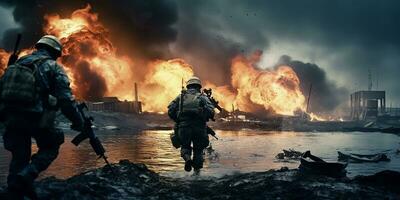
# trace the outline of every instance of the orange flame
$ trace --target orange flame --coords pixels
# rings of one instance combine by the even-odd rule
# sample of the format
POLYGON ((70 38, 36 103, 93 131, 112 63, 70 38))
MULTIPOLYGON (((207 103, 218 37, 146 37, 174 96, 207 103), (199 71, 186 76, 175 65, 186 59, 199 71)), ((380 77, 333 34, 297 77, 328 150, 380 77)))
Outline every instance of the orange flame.
POLYGON ((90 11, 89 4, 86 8, 77 10, 73 12, 70 18, 61 19, 59 15, 46 15, 47 24, 43 30, 48 34, 52 34, 60 38, 63 45, 63 56, 61 59, 61 63, 66 66, 66 70, 72 80, 72 86, 78 98, 89 98, 85 95, 88 91, 87 85, 79 86, 76 79, 80 79, 85 78, 75 70, 79 64, 86 65, 106 82, 106 90, 104 95, 109 96, 116 96, 122 99, 132 99, 132 89, 135 78, 132 66, 134 65, 131 59, 125 56, 117 56, 117 50, 109 39, 107 30, 98 20, 98 16, 90 11))
POLYGON ((257 110, 261 107, 268 111, 271 111, 278 114, 289 115, 294 115, 295 112, 299 110, 304 110, 305 99, 300 89, 300 81, 295 72, 288 66, 280 66, 275 70, 260 70, 255 68, 254 65, 258 62, 261 55, 261 51, 257 51, 249 58, 242 56, 238 56, 233 59, 231 69, 232 73, 231 82, 233 88, 230 90, 228 86, 220 87, 216 87, 211 84, 207 86, 214 88, 216 97, 220 97, 222 106, 229 106, 232 104, 241 111, 252 112, 257 110))
POLYGON ((142 93, 141 97, 143 101, 143 109, 150 112, 165 112, 170 101, 172 100, 180 93, 181 89, 182 81, 186 81, 193 75, 193 71, 191 66, 185 63, 185 61, 181 59, 172 59, 174 60, 162 61, 163 60, 156 61, 150 64, 150 71, 146 76, 141 89, 142 93))
POLYGON ((8 62, 8 59, 10 55, 10 53, 6 52, 4 49, 0 49, 0 77, 4 72, 5 68, 8 62))
MULTIPOLYGON (((117 49, 109 39, 109 32, 98 20, 98 15, 91 12, 90 4, 85 8, 74 11, 69 18, 62 18, 56 14, 45 16, 46 24, 43 31, 47 34, 52 34, 60 38, 63 45, 63 55, 60 60, 71 80, 74 93, 80 99, 91 99, 87 95, 91 89, 81 80, 85 80, 84 74, 79 74, 78 68, 85 66, 105 82, 105 92, 101 95, 115 96, 122 100, 133 100, 133 84, 138 81, 140 90, 139 96, 143 103, 143 110, 151 112, 166 112, 168 103, 180 93, 182 79, 186 82, 194 73, 192 67, 182 59, 164 60, 157 60, 147 65, 145 76, 139 77, 139 70, 132 58, 118 54, 117 49)), ((284 115, 293 115, 298 110, 304 110, 305 99, 299 87, 300 81, 295 72, 288 66, 281 66, 273 70, 260 70, 253 67, 259 60, 262 52, 257 52, 250 57, 238 56, 233 59, 231 69, 231 86, 218 86, 206 81, 206 87, 214 88, 214 97, 221 102, 221 106, 227 108, 233 105, 240 110, 250 112, 261 109, 284 115)), ((9 54, 0 48, 0 64, 4 67, 9 54)), ((25 50, 24 54, 30 52, 25 50)))

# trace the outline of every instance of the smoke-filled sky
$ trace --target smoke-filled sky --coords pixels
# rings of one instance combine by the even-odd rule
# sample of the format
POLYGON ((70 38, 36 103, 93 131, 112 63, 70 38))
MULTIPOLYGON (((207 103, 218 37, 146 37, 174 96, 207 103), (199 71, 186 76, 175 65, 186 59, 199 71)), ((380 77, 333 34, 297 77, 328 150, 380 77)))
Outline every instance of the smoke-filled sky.
POLYGON ((202 78, 206 78, 220 85, 230 82, 230 60, 239 53, 249 54, 258 49, 263 50, 263 58, 258 68, 273 68, 278 63, 292 66, 302 81, 301 89, 307 95, 310 82, 314 85, 314 95, 313 111, 333 110, 342 103, 348 101, 348 94, 356 90, 366 90, 368 85, 368 68, 372 73, 373 89, 387 90, 387 104, 400 105, 400 89, 398 85, 398 77, 400 73, 400 11, 400 1, 394 0, 377 1, 373 0, 345 0, 325 1, 303 0, 299 1, 285 0, 214 0, 198 1, 192 0, 124 1, 88 0, 62 1, 38 0, 34 1, 0 0, 0 39, 0 47, 11 49, 13 41, 10 37, 16 32, 24 32, 24 45, 29 46, 41 36, 43 14, 52 13, 70 14, 71 10, 84 7, 89 2, 92 6, 94 12, 98 12, 100 20, 109 28, 113 39, 123 52, 148 59, 182 57, 194 66, 196 73, 202 78))

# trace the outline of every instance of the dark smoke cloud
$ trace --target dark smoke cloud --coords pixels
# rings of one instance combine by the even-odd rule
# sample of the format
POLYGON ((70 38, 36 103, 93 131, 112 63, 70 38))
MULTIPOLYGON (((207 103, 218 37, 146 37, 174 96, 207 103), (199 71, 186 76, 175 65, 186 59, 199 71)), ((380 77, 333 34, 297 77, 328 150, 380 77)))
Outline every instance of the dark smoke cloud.
MULTIPOLYGON (((23 42, 24 46, 31 46, 42 34, 43 13, 56 13, 68 14, 73 10, 84 7, 87 3, 91 3, 94 11, 99 13, 100 20, 106 24, 121 51, 144 59, 182 57, 194 66, 197 75, 223 86, 230 82, 230 60, 238 53, 248 53, 261 48, 266 56, 273 54, 276 49, 279 54, 272 60, 276 61, 282 55, 288 55, 294 58, 289 63, 301 77, 303 93, 308 94, 309 83, 313 82, 317 105, 312 104, 311 108, 316 110, 331 109, 346 100, 347 93, 340 86, 346 86, 350 91, 366 89, 368 68, 372 69, 374 80, 379 78, 379 89, 385 89, 389 100, 400 106, 400 94, 398 83, 400 56, 400 1, 394 0, 379 1, 373 0, 347 0, 325 1, 304 0, 300 1, 284 0, 254 0, 250 1, 232 0, 193 0, 129 1, 85 0, 63 1, 38 0, 34 1, 10 0, 0 0, 0 5, 9 8, 14 7, 14 18, 20 24, 25 35, 23 42), (288 48, 287 44, 293 48, 288 48)), ((1 45, 11 49, 16 30, 8 30, 1 45)))
POLYGON ((336 105, 348 103, 348 93, 343 90, 345 86, 350 92, 367 89, 368 76, 368 69, 371 69, 374 83, 374 89, 386 90, 389 101, 393 101, 395 105, 400 105, 400 90, 398 86, 398 80, 400 57, 400 1, 394 0, 381 1, 369 0, 347 0, 325 1, 304 0, 300 1, 284 0, 254 0, 250 1, 232 0, 224 0, 214 1, 210 0, 196 1, 187 1, 178 1, 180 15, 178 23, 178 47, 186 47, 178 52, 184 52, 185 48, 191 51, 198 49, 203 50, 199 53, 202 61, 192 61, 197 69, 205 68, 205 71, 197 70, 201 77, 208 77, 215 69, 226 72, 226 78, 219 82, 229 81, 228 62, 232 52, 242 52, 247 53, 256 49, 264 50, 264 56, 280 53, 271 60, 275 61, 282 55, 288 55, 301 62, 296 65, 292 64, 300 74, 303 71, 324 77, 320 78, 301 74, 302 83, 314 82, 315 94, 321 92, 319 105, 311 105, 312 109, 323 110, 326 105, 326 110, 331 110, 336 105), (219 55, 221 59, 217 65, 206 66, 207 61, 214 61, 213 55, 219 55), (196 38, 209 38, 201 44, 196 43, 196 38), (221 35, 223 40, 217 41, 213 39, 221 35), (321 68, 317 68, 307 62, 318 64, 321 68), (379 87, 375 85, 378 79, 379 87), (196 44, 193 48, 190 44, 196 44))
POLYGON ((0 5, 9 8, 14 8, 13 16, 15 20, 22 27, 5 31, 1 46, 11 50, 14 42, 11 38, 15 38, 16 33, 22 32, 23 36, 22 47, 29 47, 41 37, 43 33, 42 29, 44 22, 43 16, 46 14, 52 14, 56 13, 66 17, 73 11, 80 8, 84 8, 88 4, 92 5, 93 12, 98 13, 100 21, 109 29, 112 39, 121 50, 126 54, 145 59, 160 58, 168 55, 168 44, 175 40, 177 32, 172 26, 177 21, 177 9, 174 2, 167 0, 151 1, 129 0, 110 1, 108 0, 85 0, 63 1, 39 0, 26 1, 24 0, 1 0, 0 5))
MULTIPOLYGON (((117 47, 120 53, 133 57, 136 63, 144 63, 155 58, 162 58, 169 57, 168 44, 175 41, 177 32, 172 26, 177 21, 177 8, 174 2, 167 0, 152 1, 128 0, 113 1, 105 0, 85 0, 63 1, 39 0, 26 1, 24 0, 13 0, 13 1, 1 0, 0 5, 7 8, 14 9, 13 16, 15 21, 21 27, 6 30, 1 41, 0 45, 8 50, 12 50, 14 43, 14 39, 18 33, 22 33, 23 37, 21 45, 21 48, 31 47, 43 35, 44 17, 47 14, 58 14, 62 17, 69 17, 72 12, 85 7, 89 4, 92 8, 92 12, 97 13, 99 17, 99 21, 109 30, 113 45, 117 47)), ((98 100, 106 94, 107 88, 104 77, 94 71, 91 71, 90 64, 82 61, 72 55, 61 58, 71 63, 76 63, 76 66, 71 67, 74 72, 74 79, 80 84, 77 96, 84 99, 91 100, 98 100)), ((95 52, 90 49, 90 41, 83 41, 73 54, 79 55, 94 56, 95 52)))
POLYGON ((281 57, 277 65, 287 65, 291 67, 296 73, 300 80, 300 88, 304 95, 308 98, 310 88, 312 83, 312 90, 310 98, 310 104, 309 111, 316 113, 321 113, 333 111, 340 103, 345 102, 348 97, 349 93, 347 89, 337 86, 334 82, 327 79, 326 72, 316 64, 306 63, 300 61, 294 60, 290 57, 285 55, 281 57))
POLYGON ((74 73, 74 78, 80 85, 79 87, 81 88, 76 95, 83 99, 91 101, 97 101, 103 97, 105 96, 105 92, 107 91, 107 86, 106 86, 104 78, 98 74, 94 71, 90 70, 90 65, 88 62, 84 61, 79 61, 76 66, 75 72, 77 72, 78 73, 74 73), (86 78, 88 77, 92 77, 90 79, 86 78))
POLYGON ((245 33, 244 29, 238 29, 227 32, 223 27, 227 20, 235 20, 230 16, 225 16, 221 22, 219 15, 224 9, 218 1, 178 1, 179 14, 178 27, 178 37, 176 43, 175 54, 182 56, 193 66, 197 75, 214 83, 221 85, 230 84, 230 67, 232 58, 246 51, 252 51, 255 49, 265 48, 268 44, 267 38, 259 30, 255 29, 245 33), (230 37, 233 34, 246 35, 241 42, 230 37))

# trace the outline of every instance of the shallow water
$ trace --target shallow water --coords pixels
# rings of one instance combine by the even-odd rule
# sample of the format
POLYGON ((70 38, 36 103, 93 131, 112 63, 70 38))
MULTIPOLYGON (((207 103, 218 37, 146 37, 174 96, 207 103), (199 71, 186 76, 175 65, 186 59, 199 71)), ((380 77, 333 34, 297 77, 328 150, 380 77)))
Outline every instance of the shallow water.
MULTIPOLYGON (((395 150, 399 147, 400 137, 392 134, 354 132, 350 133, 334 132, 327 133, 307 132, 285 132, 242 130, 244 131, 216 131, 221 140, 210 139, 216 152, 207 157, 202 174, 206 176, 221 176, 238 172, 265 171, 271 169, 277 169, 284 166, 291 168, 298 168, 298 161, 286 162, 278 162, 274 156, 283 149, 292 148, 299 151, 311 150, 312 153, 329 161, 337 161, 337 151, 365 154, 387 152, 392 162, 350 164, 347 168, 348 176, 372 174, 381 170, 388 169, 400 171, 400 155, 395 154, 395 150)), ((110 162, 117 162, 122 159, 128 159, 134 162, 144 163, 151 169, 167 176, 180 177, 190 176, 190 173, 183 172, 183 162, 179 156, 179 151, 170 144, 169 135, 170 131, 144 131, 138 134, 132 133, 126 133, 112 132, 100 134, 99 137, 104 143, 110 162)), ((103 160, 96 160, 96 156, 87 142, 78 148, 72 145, 70 141, 74 135, 66 134, 66 140, 61 149, 59 157, 41 177, 52 176, 64 178, 104 165, 103 160)), ((5 184, 10 154, 4 148, 1 140, 0 157, 0 184, 5 184)))

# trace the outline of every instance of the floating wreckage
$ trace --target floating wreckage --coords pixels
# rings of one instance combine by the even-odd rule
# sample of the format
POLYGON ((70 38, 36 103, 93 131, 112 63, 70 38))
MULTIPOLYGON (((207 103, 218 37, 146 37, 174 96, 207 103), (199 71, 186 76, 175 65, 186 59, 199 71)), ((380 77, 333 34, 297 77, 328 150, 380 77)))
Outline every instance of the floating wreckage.
POLYGON ((323 175, 336 178, 345 177, 347 172, 345 169, 346 168, 348 163, 342 162, 327 162, 320 158, 316 156, 312 155, 310 151, 307 151, 301 156, 300 161, 300 167, 299 165, 300 172, 308 174, 316 174, 323 175))
POLYGON ((291 149, 288 150, 284 149, 283 150, 282 149, 283 153, 282 152, 277 154, 275 157, 276 159, 281 160, 287 159, 294 160, 299 160, 301 157, 303 153, 303 152, 298 151, 291 149))
POLYGON ((386 162, 390 161, 390 158, 385 154, 384 153, 372 154, 367 155, 350 153, 348 154, 338 151, 338 160, 340 161, 353 162, 357 163, 366 162, 377 162, 386 161, 386 162))

